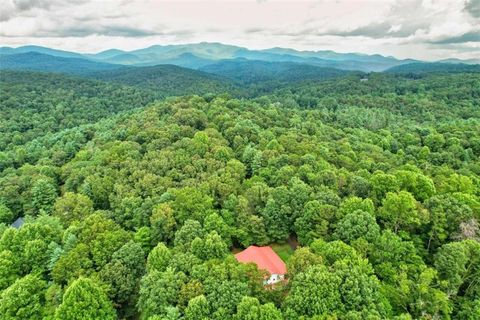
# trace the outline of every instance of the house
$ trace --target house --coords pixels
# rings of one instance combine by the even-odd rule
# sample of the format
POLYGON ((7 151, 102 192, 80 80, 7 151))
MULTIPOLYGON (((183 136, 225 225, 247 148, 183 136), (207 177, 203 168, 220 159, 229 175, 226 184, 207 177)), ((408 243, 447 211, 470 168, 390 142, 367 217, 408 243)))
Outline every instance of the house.
POLYGON ((285 263, 281 259, 269 246, 260 247, 256 246, 250 246, 242 252, 236 254, 235 257, 239 262, 244 263, 253 263, 257 265, 258 269, 267 271, 270 275, 269 279, 265 279, 264 284, 274 284, 280 281, 284 280, 287 270, 285 263))
POLYGON ((24 221, 22 217, 19 217, 19 218, 15 220, 16 221, 11 224, 11 227, 18 229, 24 224, 24 221))

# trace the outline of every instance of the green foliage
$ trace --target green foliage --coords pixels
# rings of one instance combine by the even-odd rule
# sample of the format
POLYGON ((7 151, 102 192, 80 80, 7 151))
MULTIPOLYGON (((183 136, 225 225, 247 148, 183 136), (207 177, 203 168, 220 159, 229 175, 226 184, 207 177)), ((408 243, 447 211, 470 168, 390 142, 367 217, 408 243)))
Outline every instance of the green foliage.
POLYGON ((55 315, 55 319, 75 320, 84 319, 102 319, 107 320, 116 318, 115 312, 111 303, 104 292, 99 285, 89 278, 79 278, 71 283, 71 284, 66 290, 63 296, 62 302, 56 311, 55 315))
POLYGON ((54 202, 57 196, 57 190, 52 182, 44 179, 36 181, 31 190, 32 194, 32 205, 33 213, 49 213, 52 211, 54 202))
POLYGON ((4 204, 0 202, 0 223, 10 224, 12 221, 14 217, 13 212, 4 204))
POLYGON ((320 238, 326 238, 329 234, 331 228, 330 224, 334 221, 336 210, 335 206, 327 205, 322 205, 317 199, 306 203, 303 211, 303 215, 296 219, 295 224, 295 231, 298 237, 300 243, 308 245, 314 240, 320 238))
POLYGON ((287 314, 298 316, 308 316, 323 315, 335 312, 336 310, 343 311, 340 293, 338 289, 341 283, 341 278, 334 273, 330 273, 325 266, 319 265, 307 269, 304 273, 299 273, 292 282, 291 286, 291 290, 285 301, 285 306, 287 314))
POLYGON ((234 316, 234 320, 279 320, 283 319, 281 312, 271 303, 261 305, 258 299, 250 297, 244 297, 237 307, 237 312, 234 316))
POLYGON ((140 279, 144 273, 145 267, 145 262, 144 253, 141 246, 131 241, 123 246, 113 254, 111 262, 105 265, 99 273, 99 277, 103 282, 109 286, 108 293, 109 298, 114 302, 120 314, 124 314, 124 316, 132 316, 135 312, 135 304, 137 297, 140 279))
POLYGON ((54 207, 53 214, 59 217, 62 222, 67 226, 75 220, 80 220, 86 217, 93 212, 93 202, 86 196, 80 194, 76 194, 68 192, 61 197, 56 200, 54 207))
MULTIPOLYGON (((333 80, 297 83, 288 86, 261 82, 242 89, 251 99, 234 99, 225 94, 171 98, 146 106, 155 98, 184 88, 152 78, 148 85, 162 84, 156 93, 113 84, 116 80, 143 86, 146 74, 134 79, 122 74, 110 74, 109 84, 47 74, 2 72, 0 112, 0 181, 0 310, 10 318, 51 319, 218 319, 477 319, 480 270, 480 193, 479 74, 440 74, 408 75, 370 74, 367 82, 353 75, 333 80), (251 245, 270 245, 288 264, 287 282, 264 288, 265 271, 251 264, 239 264, 231 253, 251 245), (8 226, 19 216, 26 222, 18 229, 8 226), (255 96, 268 91, 268 96, 255 96)), ((192 92, 217 89, 208 83, 192 85, 192 92)))
POLYGON ((161 271, 161 272, 165 271, 171 259, 172 255, 170 251, 164 243, 158 243, 156 247, 153 248, 150 252, 148 256, 147 263, 147 268, 149 271, 154 270, 161 271))
POLYGON ((209 319, 209 317, 211 313, 209 304, 207 300, 204 295, 200 295, 188 301, 188 305, 185 311, 185 318, 188 320, 200 320, 209 319))
POLYGON ((42 318, 45 299, 46 282, 33 275, 28 275, 20 279, 19 279, 8 288, 1 292, 0 301, 0 314, 2 315, 2 319, 8 320, 19 319, 32 320, 42 318))
MULTIPOLYGON (((93 123, 99 120, 126 110, 140 107, 153 100, 152 95, 133 88, 74 78, 62 75, 19 71, 2 71, 0 79, 0 89, 2 93, 0 118, 9 120, 0 130, 0 152, 6 150, 7 154, 16 165, 21 165, 26 162, 33 163, 46 156, 45 152, 56 143, 51 139, 58 140, 52 134, 68 128, 73 128, 83 124, 93 123), (28 144, 27 148, 14 148, 35 139, 36 141, 28 144), (41 140, 44 136, 49 138, 41 140)), ((72 139, 64 144, 64 149, 56 152, 54 160, 69 159, 79 150, 78 139, 72 139)), ((0 159, 0 171, 5 163, 0 159)), ((82 136, 83 143, 86 136, 82 136)))
POLYGON ((425 220, 422 216, 422 212, 418 207, 415 199, 408 191, 401 191, 397 193, 387 193, 386 197, 382 204, 382 206, 379 211, 379 214, 385 225, 390 228, 395 232, 399 231, 401 229, 406 229, 413 228, 420 225, 425 220))
POLYGON ((3 250, 0 254, 0 290, 3 290, 13 283, 18 277, 18 260, 11 251, 7 250, 3 250))
POLYGON ((192 242, 197 238, 203 238, 203 231, 201 225, 198 221, 194 220, 187 220, 183 226, 175 233, 175 246, 180 246, 185 248, 189 248, 192 242))
POLYGON ((333 237, 336 239, 344 241, 346 243, 350 243, 360 238, 362 238, 370 242, 375 241, 378 237, 380 233, 380 228, 377 223, 374 216, 370 213, 365 212, 360 210, 357 210, 344 216, 338 223, 334 232, 333 237))
POLYGON ((191 244, 191 250, 193 254, 199 258, 205 260, 218 258, 217 259, 223 258, 227 253, 227 247, 225 243, 216 231, 212 231, 203 239, 198 238, 198 237, 193 240, 191 244))
POLYGON ((152 214, 150 218, 150 223, 152 227, 152 236, 154 241, 159 242, 171 242, 174 237, 174 233, 176 226, 176 222, 175 218, 173 214, 173 210, 170 205, 166 203, 162 203, 157 206, 153 209, 152 214))
POLYGON ((223 79, 211 74, 172 65, 157 65, 149 67, 140 67, 130 68, 126 67, 113 70, 91 73, 89 77, 99 80, 127 85, 142 88, 146 88, 159 92, 156 94, 161 97, 192 94, 218 93, 235 90, 235 87, 223 79))
POLYGON ((447 240, 453 238, 456 232, 460 232, 459 228, 461 223, 469 221, 473 216, 472 210, 469 206, 462 203, 452 196, 447 194, 448 195, 440 195, 432 197, 426 202, 426 206, 428 209, 430 214, 429 233, 429 246, 437 247, 444 243, 447 240))
POLYGON ((162 272, 154 270, 142 278, 140 287, 138 304, 138 308, 140 312, 141 319, 147 319, 151 316, 156 315, 163 315, 167 314, 168 308, 169 306, 174 305, 178 298, 179 291, 184 282, 185 276, 181 273, 176 273, 171 269, 167 269, 166 271, 162 272))

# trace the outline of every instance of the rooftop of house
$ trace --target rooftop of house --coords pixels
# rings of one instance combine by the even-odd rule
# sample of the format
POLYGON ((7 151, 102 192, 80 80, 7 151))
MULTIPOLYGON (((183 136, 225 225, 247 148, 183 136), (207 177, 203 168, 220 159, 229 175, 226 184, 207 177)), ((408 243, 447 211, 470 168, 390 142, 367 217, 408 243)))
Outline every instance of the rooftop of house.
POLYGON ((22 217, 20 217, 16 219, 11 225, 11 227, 18 229, 24 224, 24 221, 22 217))
POLYGON ((271 274, 276 274, 283 275, 287 273, 287 269, 285 264, 278 255, 274 252, 272 248, 268 246, 261 247, 255 246, 250 246, 242 252, 236 254, 235 256, 238 261, 244 263, 255 263, 259 269, 268 271, 271 274))

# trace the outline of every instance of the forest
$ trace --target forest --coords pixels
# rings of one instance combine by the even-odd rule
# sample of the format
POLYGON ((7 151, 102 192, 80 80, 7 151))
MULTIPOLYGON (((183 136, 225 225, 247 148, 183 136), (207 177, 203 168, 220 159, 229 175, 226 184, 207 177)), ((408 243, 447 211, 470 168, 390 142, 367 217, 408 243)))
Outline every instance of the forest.
POLYGON ((81 73, 14 70, 0 70, 0 318, 30 320, 124 319, 135 320, 247 320, 480 319, 480 73, 461 66, 444 69, 415 64, 384 72, 348 72, 344 70, 301 67, 291 64, 224 62, 194 70, 176 66, 130 67, 81 73), (234 254, 252 245, 272 247, 287 265, 286 279, 272 286, 264 286, 265 272, 253 264, 238 263, 234 254))

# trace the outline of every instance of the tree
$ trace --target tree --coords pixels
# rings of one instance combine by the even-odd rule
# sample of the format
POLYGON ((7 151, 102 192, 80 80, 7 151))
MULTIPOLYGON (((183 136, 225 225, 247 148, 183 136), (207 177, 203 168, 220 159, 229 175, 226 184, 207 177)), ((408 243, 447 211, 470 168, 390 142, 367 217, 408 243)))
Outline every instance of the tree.
POLYGON ((339 214, 341 217, 358 210, 369 213, 373 215, 375 212, 374 205, 371 199, 367 198, 368 199, 364 199, 357 197, 353 196, 355 197, 350 197, 345 199, 340 205, 339 210, 339 214))
POLYGON ((389 192, 398 192, 400 187, 397 180, 395 176, 381 172, 375 172, 370 181, 372 186, 371 197, 377 205, 382 203, 382 201, 389 192))
POLYGON ((206 232, 210 232, 214 231, 218 233, 218 234, 228 246, 231 246, 231 232, 232 234, 231 228, 218 213, 214 212, 209 215, 205 218, 204 225, 204 229, 206 232))
POLYGON ((71 250, 66 253, 59 258, 54 265, 51 273, 52 279, 56 282, 60 284, 65 284, 72 280, 81 276, 88 276, 93 272, 92 268, 93 264, 89 256, 89 249, 86 244, 80 243, 71 250))
POLYGON ((220 236, 218 235, 216 231, 212 231, 203 239, 197 238, 192 241, 191 248, 192 253, 196 255, 199 258, 205 260, 218 258, 219 259, 225 256, 228 251, 227 246, 220 236))
POLYGON ((343 260, 354 260, 359 258, 359 256, 355 249, 341 241, 326 242, 322 240, 315 240, 310 246, 311 251, 322 258, 323 264, 329 266, 333 265, 336 261, 343 260))
POLYGON ((305 272, 297 274, 295 278, 291 280, 291 289, 289 295, 285 298, 284 306, 287 315, 295 315, 297 318, 301 316, 306 316, 310 317, 331 314, 337 311, 343 310, 341 297, 339 289, 342 279, 337 275, 328 271, 327 267, 320 265, 309 267, 305 272))
POLYGON ((152 249, 148 256, 147 263, 147 268, 149 271, 156 270, 161 272, 165 271, 170 262, 172 255, 169 249, 165 244, 160 242, 156 247, 152 249))
POLYGON ((210 319, 211 313, 209 303, 204 295, 200 295, 195 297, 188 302, 188 306, 185 310, 185 320, 205 320, 210 319))
POLYGON ((185 223, 180 229, 175 232, 175 238, 174 243, 176 247, 181 246, 187 249, 190 247, 192 241, 197 237, 202 238, 203 236, 203 230, 200 223, 198 221, 188 219, 185 223))
POLYGON ((433 319, 449 318, 452 311, 452 307, 446 294, 437 288, 436 279, 436 273, 434 269, 430 268, 424 268, 411 279, 407 280, 402 279, 396 286, 400 290, 400 295, 404 301, 402 308, 407 308, 414 319, 423 316, 433 319))
POLYGON ((408 191, 401 191, 396 193, 389 192, 382 203, 382 206, 379 211, 379 215, 387 227, 391 228, 395 232, 397 232, 401 229, 406 228, 412 228, 419 225, 425 221, 424 213, 417 207, 417 203, 414 197, 408 191))
POLYGON ((374 242, 380 234, 380 228, 377 223, 373 214, 359 210, 349 213, 342 218, 338 223, 335 229, 333 236, 336 239, 341 240, 348 244, 356 240, 357 239, 362 238, 370 242, 374 242))
POLYGON ((45 299, 46 282, 34 275, 28 275, 17 280, 8 288, 1 292, 0 299, 0 315, 2 315, 2 319, 9 320, 21 319, 30 320, 41 319, 43 314, 43 310, 45 299))
POLYGON ((13 212, 2 202, 0 202, 0 223, 11 224, 14 217, 13 212))
POLYGON ((455 312, 456 313, 454 317, 457 319, 474 320, 480 318, 480 299, 476 299, 472 301, 466 299, 464 300, 463 300, 459 307, 455 312))
POLYGON ((135 310, 131 310, 134 306, 136 302, 136 296, 138 292, 140 278, 143 274, 145 269, 145 262, 144 253, 139 244, 130 241, 123 246, 113 254, 111 262, 105 265, 99 273, 99 277, 103 282, 109 286, 108 294, 110 298, 115 304, 121 315, 127 316, 135 314, 135 310))
POLYGON ((139 298, 137 306, 142 320, 154 315, 165 315, 168 307, 174 305, 178 299, 178 295, 182 286, 185 282, 185 277, 183 273, 175 273, 172 269, 168 268, 165 272, 161 272, 154 270, 150 272, 142 278, 140 286, 139 298))
POLYGON ((404 170, 400 170, 395 173, 395 175, 400 184, 400 188, 409 192, 417 199, 422 202, 426 200, 432 196, 436 193, 436 189, 432 180, 428 177, 420 173, 404 170))
POLYGON ((145 227, 138 228, 134 234, 134 238, 135 242, 139 243, 144 251, 144 252, 148 252, 153 248, 152 243, 156 243, 152 240, 152 231, 150 227, 144 226, 145 227))
POLYGON ((309 267, 316 265, 322 264, 323 261, 321 257, 311 252, 307 246, 302 248, 298 248, 289 259, 287 267, 288 267, 288 274, 290 278, 295 278, 296 274, 306 271, 309 267))
POLYGON ((441 245, 459 230, 461 223, 469 221, 473 217, 473 213, 470 207, 462 203, 450 195, 437 195, 428 200, 425 205, 430 214, 430 219, 428 235, 428 245, 429 249, 431 246, 435 248, 441 245))
POLYGON ((34 272, 32 273, 39 272, 41 273, 47 270, 47 264, 49 257, 48 246, 46 242, 40 239, 36 239, 27 242, 24 248, 24 253, 22 261, 27 267, 28 265, 28 270, 34 272))
POLYGON ((455 242, 446 244, 440 248, 438 252, 435 256, 435 260, 434 265, 439 274, 440 278, 445 281, 442 286, 444 286, 448 295, 456 295, 460 287, 464 281, 467 274, 468 252, 466 246, 461 242, 455 242))
POLYGON ((423 267, 424 263, 421 257, 419 256, 418 251, 413 242, 404 240, 399 236, 390 230, 384 230, 380 236, 374 241, 374 245, 369 250, 368 255, 369 261, 373 264, 376 275, 386 283, 391 283, 395 281, 399 278, 398 274, 399 270, 403 270, 409 273, 417 273, 419 268, 423 267))
POLYGON ((249 289, 247 283, 236 280, 225 280, 223 281, 219 281, 216 286, 207 288, 207 292, 206 296, 211 305, 212 310, 224 310, 224 314, 233 315, 236 306, 241 300, 243 296, 249 295, 249 289))
POLYGON ((194 298, 203 294, 204 292, 203 284, 198 280, 197 279, 193 279, 183 285, 179 293, 179 296, 177 304, 182 310, 187 306, 189 301, 194 298))
POLYGON ((435 151, 433 152, 439 151, 443 146, 445 142, 445 139, 442 134, 436 133, 434 132, 425 137, 424 141, 424 145, 428 146, 430 150, 435 151))
POLYGON ((230 196, 229 200, 225 202, 224 206, 229 209, 228 213, 233 215, 234 213, 236 218, 234 223, 236 227, 231 229, 235 236, 242 245, 246 247, 252 244, 258 244, 260 245, 268 243, 268 239, 265 228, 265 224, 263 218, 251 213, 251 207, 261 206, 261 200, 263 191, 262 187, 258 187, 248 189, 249 196, 256 199, 248 200, 243 197, 230 196))
POLYGON ((89 214, 93 213, 93 203, 87 196, 80 194, 76 194, 71 192, 67 192, 61 197, 56 200, 54 207, 53 214, 59 217, 64 224, 65 225, 69 225, 72 221, 76 220, 80 220, 86 218, 89 214))
POLYGON ((108 300, 107 296, 100 286, 91 279, 82 277, 70 283, 71 284, 66 290, 63 296, 62 302, 56 311, 55 315, 55 319, 62 320, 100 319, 105 320, 112 319, 116 319, 116 314, 113 308, 112 303, 108 300))
POLYGON ((336 212, 336 207, 329 205, 322 205, 317 199, 306 203, 301 216, 297 218, 294 225, 297 236, 300 243, 307 245, 317 238, 325 238, 329 235, 330 225, 334 220, 336 212))
POLYGON ((174 234, 176 227, 176 222, 174 216, 174 211, 168 203, 163 203, 156 206, 153 210, 150 220, 151 228, 152 232, 152 236, 154 243, 161 242, 169 242, 173 240, 174 234))
POLYGON ((441 282, 441 287, 450 295, 454 296, 458 294, 467 297, 476 297, 480 292, 480 285, 477 280, 480 275, 480 268, 478 265, 480 262, 480 245, 477 241, 471 240, 467 240, 460 242, 454 242, 443 245, 434 256, 434 264, 441 282))
POLYGON ((50 180, 44 179, 39 179, 33 184, 31 192, 32 194, 32 206, 35 214, 38 214, 40 212, 50 213, 53 208, 54 202, 57 196, 57 192, 56 187, 50 180))
POLYGON ((305 204, 309 199, 311 188, 302 181, 297 178, 291 178, 288 187, 282 186, 273 189, 271 192, 265 207, 261 213, 266 226, 268 226, 267 231, 269 237, 273 240, 278 240, 282 241, 288 238, 296 218, 300 215, 303 210, 305 204))
POLYGON ((250 297, 243 297, 243 298, 237 307, 237 311, 233 318, 236 320, 282 320, 283 318, 281 312, 271 303, 261 305, 257 298, 250 297))
POLYGON ((190 219, 195 220, 202 222, 207 214, 213 209, 213 199, 207 195, 202 193, 198 188, 187 187, 180 189, 173 191, 175 198, 171 203, 171 207, 173 208, 175 216, 175 220, 180 223, 184 223, 190 219))
POLYGON ((95 213, 82 220, 78 229, 78 241, 87 245, 93 262, 97 268, 100 268, 110 261, 114 253, 130 240, 131 235, 112 220, 99 213, 95 213))
POLYGON ((19 275, 18 260, 12 252, 8 250, 4 250, 0 252, 0 292, 15 282, 19 275))
POLYGON ((373 269, 366 259, 355 259, 353 260, 345 260, 337 261, 333 267, 334 273, 341 277, 342 281, 338 289, 342 298, 342 303, 346 311, 366 311, 369 315, 374 315, 378 317, 385 318, 391 307, 381 292, 381 283, 373 273, 373 269))

